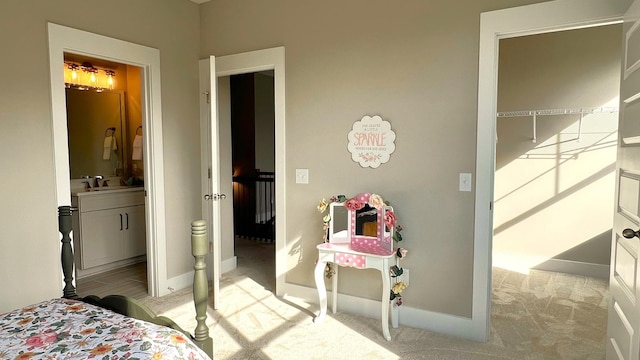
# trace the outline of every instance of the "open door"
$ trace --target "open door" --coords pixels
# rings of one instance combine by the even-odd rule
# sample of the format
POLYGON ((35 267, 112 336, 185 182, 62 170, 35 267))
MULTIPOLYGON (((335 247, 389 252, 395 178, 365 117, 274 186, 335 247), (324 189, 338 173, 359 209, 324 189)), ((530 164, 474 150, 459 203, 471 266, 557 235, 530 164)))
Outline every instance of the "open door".
POLYGON ((222 260, 221 253, 221 208, 220 204, 227 196, 220 191, 221 185, 219 167, 219 141, 217 99, 217 81, 215 63, 215 57, 211 55, 209 59, 200 60, 200 106, 201 128, 201 152, 203 156, 201 168, 202 178, 202 215, 208 226, 209 248, 209 256, 207 260, 208 276, 212 283, 213 301, 213 308, 217 309, 220 303, 219 297, 220 289, 221 265, 222 260))
POLYGON ((638 231, 640 227, 640 70, 640 23, 640 0, 635 0, 625 15, 623 32, 622 73, 621 77, 619 134, 617 168, 617 177, 611 260, 610 284, 611 300, 608 319, 606 359, 615 359, 636 360, 640 359, 640 267, 638 261, 640 254, 640 239, 638 231))

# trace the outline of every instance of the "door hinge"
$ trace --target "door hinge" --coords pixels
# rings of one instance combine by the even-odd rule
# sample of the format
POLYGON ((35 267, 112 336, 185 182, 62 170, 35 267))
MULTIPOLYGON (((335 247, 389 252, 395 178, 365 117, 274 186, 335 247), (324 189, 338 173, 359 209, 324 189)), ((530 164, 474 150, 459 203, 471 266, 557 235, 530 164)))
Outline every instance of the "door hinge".
POLYGON ((207 91, 203 93, 206 97, 206 101, 208 105, 210 102, 210 93, 207 91))
POLYGON ((211 179, 212 177, 212 169, 210 168, 208 168, 208 179, 211 179))

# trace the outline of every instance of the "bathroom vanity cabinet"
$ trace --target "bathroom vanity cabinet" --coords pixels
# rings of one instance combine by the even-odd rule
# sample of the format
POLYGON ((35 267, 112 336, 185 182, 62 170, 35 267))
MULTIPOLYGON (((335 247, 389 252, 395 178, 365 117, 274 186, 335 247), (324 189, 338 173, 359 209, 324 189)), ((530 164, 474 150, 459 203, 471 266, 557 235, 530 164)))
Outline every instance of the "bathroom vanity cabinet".
POLYGON ((146 254, 146 237, 144 195, 144 188, 128 188, 111 190, 103 188, 98 191, 87 191, 72 193, 72 206, 78 209, 73 215, 74 243, 76 258, 76 266, 82 270, 114 264, 146 254))

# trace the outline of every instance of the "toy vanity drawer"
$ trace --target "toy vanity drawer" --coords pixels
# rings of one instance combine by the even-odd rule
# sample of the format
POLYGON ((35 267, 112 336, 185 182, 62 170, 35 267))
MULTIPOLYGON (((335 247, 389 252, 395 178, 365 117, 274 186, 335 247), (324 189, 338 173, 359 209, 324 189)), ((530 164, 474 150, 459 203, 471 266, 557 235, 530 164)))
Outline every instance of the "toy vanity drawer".
POLYGON ((362 255, 358 255, 343 253, 336 253, 334 261, 337 265, 344 266, 354 267, 359 268, 366 268, 366 256, 362 255))

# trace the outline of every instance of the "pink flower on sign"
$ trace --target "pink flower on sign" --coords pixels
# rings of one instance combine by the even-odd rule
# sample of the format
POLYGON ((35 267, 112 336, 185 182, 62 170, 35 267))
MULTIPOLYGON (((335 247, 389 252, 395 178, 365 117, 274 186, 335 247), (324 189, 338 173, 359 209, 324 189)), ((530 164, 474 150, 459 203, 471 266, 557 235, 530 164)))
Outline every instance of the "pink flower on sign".
POLYGON ((396 217, 394 212, 392 211, 386 211, 385 213, 385 217, 384 222, 385 220, 385 225, 389 228, 393 228, 396 222, 396 217))
POLYGON ((365 205, 365 203, 360 201, 359 200, 355 198, 351 198, 345 202, 345 207, 349 210, 354 211, 362 209, 365 205))

